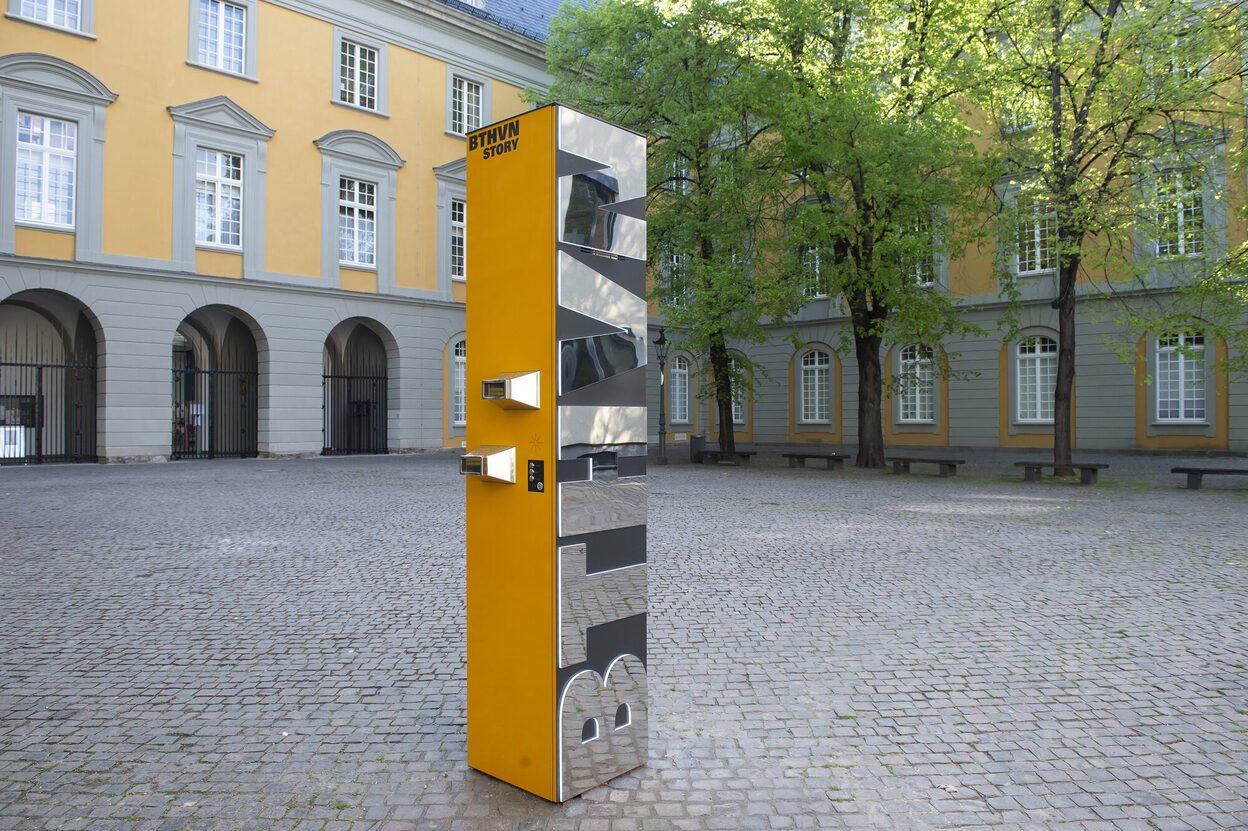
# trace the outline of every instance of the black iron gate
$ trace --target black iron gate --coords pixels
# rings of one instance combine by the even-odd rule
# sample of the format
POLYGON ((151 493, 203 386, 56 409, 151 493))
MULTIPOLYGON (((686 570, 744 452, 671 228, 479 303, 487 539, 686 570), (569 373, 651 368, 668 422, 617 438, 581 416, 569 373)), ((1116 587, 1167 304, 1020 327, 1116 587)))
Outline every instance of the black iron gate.
POLYGON ((362 453, 387 453, 387 379, 385 375, 323 375, 324 398, 323 409, 323 455, 362 453))
POLYGON ((94 365, 73 363, 59 364, 0 362, 0 464, 23 464, 53 462, 96 462, 96 369, 94 365))
POLYGON ((257 430, 258 417, 257 396, 258 372, 250 370, 203 370, 174 368, 173 375, 172 459, 196 459, 230 457, 254 457, 258 455, 257 430))

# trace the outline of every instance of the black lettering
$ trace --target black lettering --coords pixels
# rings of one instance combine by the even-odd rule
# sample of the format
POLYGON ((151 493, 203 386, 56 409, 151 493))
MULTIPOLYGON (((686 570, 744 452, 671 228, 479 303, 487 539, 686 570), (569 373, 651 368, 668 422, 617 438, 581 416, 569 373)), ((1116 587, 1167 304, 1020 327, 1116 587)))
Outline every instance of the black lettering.
POLYGON ((469 151, 475 150, 477 148, 479 139, 479 134, 474 134, 469 136, 469 151))
POLYGON ((518 137, 519 131, 519 125, 518 121, 513 121, 507 125, 507 133, 508 137, 518 137))

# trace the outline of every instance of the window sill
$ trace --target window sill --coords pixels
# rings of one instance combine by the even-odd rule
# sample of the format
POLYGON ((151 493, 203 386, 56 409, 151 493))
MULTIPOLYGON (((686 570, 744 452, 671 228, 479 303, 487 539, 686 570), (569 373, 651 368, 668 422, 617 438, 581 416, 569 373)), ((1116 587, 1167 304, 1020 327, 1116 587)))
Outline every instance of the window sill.
POLYGON ((450 425, 454 428, 462 428, 466 427, 466 421, 455 421, 450 425))
POLYGON ((457 277, 453 276, 450 278, 453 283, 466 284, 466 277, 457 277))
POLYGON ((227 77, 252 83, 259 83, 259 79, 253 76, 199 63, 191 60, 187 60, 185 65, 198 69, 218 74, 227 77))
POLYGON ((339 261, 339 267, 342 269, 370 273, 377 273, 377 266, 374 264, 367 264, 355 262, 339 261))
POLYGON ((347 102, 336 100, 331 98, 331 104, 345 109, 374 116, 379 118, 388 119, 391 117, 389 113, 382 110, 369 108, 347 102))
POLYGON ((200 241, 196 241, 194 246, 196 250, 212 251, 216 252, 241 255, 244 250, 242 245, 234 246, 200 241))
POLYGON ((1199 420, 1191 419, 1157 419, 1152 422, 1152 426, 1156 428, 1175 427, 1208 427, 1210 422, 1206 419, 1199 420))
POLYGON ((3 15, 9 19, 37 27, 94 41, 98 39, 96 35, 79 30, 25 17, 11 12, 7 12, 3 15))
POLYGON ((798 427, 804 427, 808 426, 819 427, 829 427, 832 423, 830 419, 827 420, 801 420, 797 422, 798 427))
MULTIPOLYGON (((467 133, 458 133, 448 129, 444 131, 446 135, 456 139, 465 140, 467 136, 467 133)), ((467 132, 473 132, 472 130, 467 132)))
POLYGON ((46 223, 29 220, 23 220, 19 219, 15 221, 15 227, 39 231, 65 234, 72 235, 76 233, 76 226, 46 223))
POLYGON ((899 419, 896 423, 897 425, 902 427, 911 426, 932 426, 936 424, 935 419, 912 419, 908 420, 904 419, 899 419))
POLYGON ((1055 268, 1049 268, 1043 269, 1023 272, 1015 270, 1015 276, 1029 278, 1051 276, 1055 274, 1056 270, 1055 268))

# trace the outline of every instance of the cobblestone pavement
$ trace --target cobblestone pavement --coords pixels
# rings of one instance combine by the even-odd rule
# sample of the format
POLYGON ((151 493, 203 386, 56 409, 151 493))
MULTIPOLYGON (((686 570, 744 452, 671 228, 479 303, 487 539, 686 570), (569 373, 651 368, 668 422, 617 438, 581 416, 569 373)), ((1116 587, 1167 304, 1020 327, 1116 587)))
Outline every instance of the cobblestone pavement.
POLYGON ((602 829, 844 828, 1173 829, 1248 828, 1248 480, 1222 477, 1191 493, 1168 471, 1177 458, 1115 457, 1095 489, 1057 481, 1026 486, 1006 454, 978 453, 956 479, 865 471, 790 470, 768 452, 744 469, 674 465, 651 469, 651 753, 645 768, 557 807, 470 770, 465 763, 462 488, 452 454, 395 457, 195 462, 125 466, 67 466, 0 470, 0 829, 602 829))

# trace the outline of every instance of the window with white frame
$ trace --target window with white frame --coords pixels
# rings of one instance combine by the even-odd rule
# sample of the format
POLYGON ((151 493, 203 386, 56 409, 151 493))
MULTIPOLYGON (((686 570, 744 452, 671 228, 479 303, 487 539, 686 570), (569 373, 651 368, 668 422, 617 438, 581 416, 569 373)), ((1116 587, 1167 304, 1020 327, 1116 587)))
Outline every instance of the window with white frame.
POLYGON ((452 422, 456 426, 462 426, 466 424, 467 395, 466 352, 466 341, 461 340, 454 345, 453 354, 452 422))
POLYGON ((801 361, 799 386, 801 398, 800 421, 806 423, 830 423, 829 405, 831 382, 831 363, 829 353, 819 350, 812 350, 804 354, 801 361))
POLYGON ((197 62, 202 65, 242 75, 247 70, 247 18, 248 10, 245 5, 215 0, 198 0, 197 62))
POLYGON ((903 274, 917 286, 926 288, 935 285, 936 271, 932 248, 932 226, 926 222, 919 222, 910 228, 911 233, 918 243, 902 261, 903 274))
POLYGON ((339 260, 341 264, 352 266, 375 266, 376 222, 376 184, 346 177, 339 178, 339 260))
POLYGON ((745 424, 745 401, 747 381, 743 376, 738 376, 738 363, 735 358, 730 357, 729 362, 730 371, 733 378, 731 408, 731 416, 734 424, 745 424))
POLYGON ((451 279, 456 280, 466 280, 466 200, 453 198, 451 202, 450 217, 450 263, 451 279))
POLYGON ((804 297, 815 300, 829 297, 824 277, 821 272, 821 257, 819 249, 815 247, 808 247, 803 250, 802 266, 805 273, 806 283, 803 289, 804 297))
POLYGON ((1057 367, 1057 342, 1045 336, 1032 336, 1022 339, 1017 346, 1016 369, 1017 403, 1017 421, 1022 422, 1051 423, 1054 417, 1054 390, 1057 367))
POLYGON ((934 368, 933 351, 930 347, 921 345, 908 345, 901 350, 899 365, 899 401, 900 407, 899 418, 901 422, 914 422, 925 423, 934 421, 934 368))
POLYGON ((690 366, 688 359, 682 356, 674 356, 671 361, 671 365, 669 393, 671 417, 672 423, 684 424, 689 422, 689 388, 690 366))
POLYGON ((1170 258, 1201 255, 1204 249, 1203 190, 1199 171, 1187 169, 1166 171, 1159 178, 1157 189, 1157 218, 1158 236, 1155 243, 1157 257, 1170 258))
POLYGON ((343 38, 340 42, 338 72, 339 86, 338 101, 374 111, 378 108, 377 82, 378 78, 378 51, 368 46, 343 38))
POLYGON ((676 158, 668 160, 666 171, 666 180, 663 187, 666 191, 683 195, 690 193, 691 185, 689 178, 689 171, 683 160, 676 158))
POLYGON ((75 215, 75 188, 77 149, 77 124, 72 121, 49 118, 24 112, 17 112, 16 176, 16 221, 59 227, 73 227, 75 215))
POLYGON ((462 135, 480 128, 483 123, 483 83, 456 74, 452 79, 450 108, 451 112, 451 133, 462 135))
POLYGON ((81 30, 82 12, 80 0, 20 0, 18 15, 26 19, 58 27, 75 30, 81 30))
POLYGON ((235 248, 240 248, 242 243, 243 177, 243 159, 240 155, 204 148, 196 148, 195 210, 195 243, 235 248))
POLYGON ((1018 231, 1016 273, 1022 275, 1053 270, 1057 265, 1056 214, 1048 202, 1030 195, 1021 195, 1018 200, 1018 231))
POLYGON ((1204 338, 1202 333, 1170 333, 1158 339, 1156 353, 1157 366, 1156 409, 1158 421, 1191 422, 1204 422, 1206 418, 1206 396, 1205 381, 1204 338))

